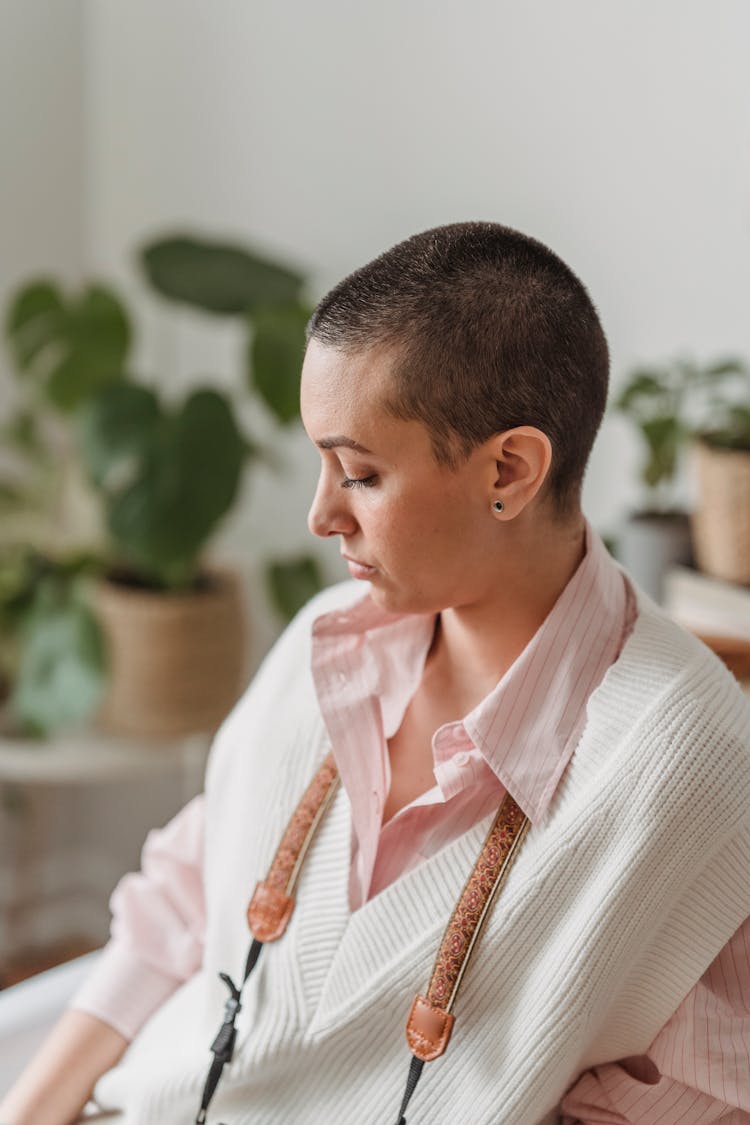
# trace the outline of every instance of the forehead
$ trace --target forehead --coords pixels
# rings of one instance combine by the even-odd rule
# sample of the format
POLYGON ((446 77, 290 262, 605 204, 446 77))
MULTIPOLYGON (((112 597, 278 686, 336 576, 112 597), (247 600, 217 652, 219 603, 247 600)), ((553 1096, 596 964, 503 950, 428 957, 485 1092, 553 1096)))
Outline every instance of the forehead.
POLYGON ((421 421, 397 418, 386 408, 391 386, 393 353, 374 349, 348 354, 311 339, 304 361, 301 380, 301 412, 303 424, 311 440, 324 449, 336 446, 360 447, 386 463, 412 469, 424 464, 435 465, 429 432, 421 421))
POLYGON ((319 425, 329 426, 335 420, 361 423, 373 414, 386 417, 384 402, 390 386, 392 361, 391 355, 382 350, 371 349, 354 353, 344 352, 312 339, 308 345, 301 374, 300 403, 303 422, 314 440, 323 435, 313 433, 311 427, 317 429, 319 425))

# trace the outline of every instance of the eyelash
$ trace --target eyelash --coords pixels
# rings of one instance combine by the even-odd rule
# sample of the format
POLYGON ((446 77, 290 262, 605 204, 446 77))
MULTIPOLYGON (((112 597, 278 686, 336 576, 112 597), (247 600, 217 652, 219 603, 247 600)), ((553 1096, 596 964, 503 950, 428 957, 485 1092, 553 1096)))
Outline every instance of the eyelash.
POLYGON ((374 474, 364 478, 354 478, 346 477, 341 483, 341 487, 346 489, 359 488, 366 488, 373 487, 376 481, 376 475, 374 474))

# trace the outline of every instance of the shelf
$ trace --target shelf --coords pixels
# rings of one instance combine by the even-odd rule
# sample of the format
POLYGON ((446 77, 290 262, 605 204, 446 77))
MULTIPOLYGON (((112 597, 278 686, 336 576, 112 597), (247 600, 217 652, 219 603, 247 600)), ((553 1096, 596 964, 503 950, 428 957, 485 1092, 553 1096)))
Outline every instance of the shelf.
POLYGON ((78 784, 130 779, 177 770, 199 768, 204 760, 210 743, 209 735, 191 735, 169 741, 150 741, 143 739, 116 737, 104 732, 92 730, 38 741, 0 735, 0 782, 47 784, 78 784))

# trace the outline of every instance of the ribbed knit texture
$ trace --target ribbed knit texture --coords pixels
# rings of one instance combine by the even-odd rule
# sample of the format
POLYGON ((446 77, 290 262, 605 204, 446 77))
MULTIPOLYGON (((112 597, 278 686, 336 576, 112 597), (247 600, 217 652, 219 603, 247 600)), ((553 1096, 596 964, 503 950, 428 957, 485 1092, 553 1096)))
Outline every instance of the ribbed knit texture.
MULTIPOLYGON (((750 705, 718 661, 643 598, 634 632, 619 659, 589 701, 587 726, 544 822, 533 827, 493 911, 457 1000, 453 1038, 445 1057, 427 1065, 407 1114, 409 1125, 535 1125, 553 1109, 576 1076, 591 1065, 642 1053, 750 910, 750 705)), ((351 812, 341 790, 307 858, 289 931, 266 949, 249 983, 238 1022, 238 1049, 213 1102, 209 1121, 238 1125, 288 1125, 294 1123, 394 1125, 409 1066, 404 1027, 412 996, 425 988, 444 926, 482 844, 491 816, 350 914, 347 903, 351 812)), ((349 583, 317 598, 285 635, 221 730, 208 768, 207 965, 152 1018, 120 1066, 101 1079, 96 1092, 101 1103, 126 1108, 126 1125, 184 1125, 193 1119, 225 997, 216 972, 240 973, 250 938, 244 916, 249 893, 267 869, 289 815, 328 747, 309 673, 309 633, 312 617, 352 598, 349 583)))

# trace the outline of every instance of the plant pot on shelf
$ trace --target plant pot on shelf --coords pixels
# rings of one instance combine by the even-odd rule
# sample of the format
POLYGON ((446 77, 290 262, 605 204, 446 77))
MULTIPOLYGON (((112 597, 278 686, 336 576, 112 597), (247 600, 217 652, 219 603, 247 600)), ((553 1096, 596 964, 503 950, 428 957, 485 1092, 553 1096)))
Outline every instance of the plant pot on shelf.
POLYGON ((692 560, 692 552, 689 516, 684 512, 641 511, 629 514, 617 539, 617 553, 619 560, 644 590, 658 603, 663 599, 663 583, 666 572, 674 565, 689 565, 692 560))
POLYGON ((750 450, 721 448, 702 440, 695 443, 693 452, 697 486, 697 503, 692 519, 692 531, 695 555, 698 566, 704 572, 715 577, 739 584, 750 584, 750 450))
POLYGON ((247 637, 246 615, 238 576, 228 571, 212 570, 204 573, 197 589, 186 592, 159 592, 128 583, 127 576, 113 575, 99 584, 94 595, 96 609, 107 643, 110 670, 109 683, 98 719, 100 725, 110 732, 152 738, 170 738, 189 733, 214 731, 237 700, 243 688, 246 669, 247 637))

